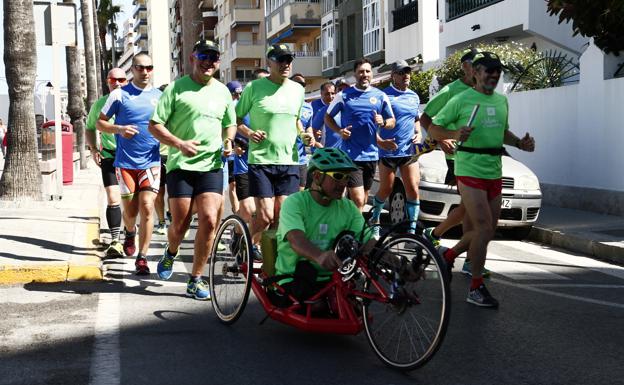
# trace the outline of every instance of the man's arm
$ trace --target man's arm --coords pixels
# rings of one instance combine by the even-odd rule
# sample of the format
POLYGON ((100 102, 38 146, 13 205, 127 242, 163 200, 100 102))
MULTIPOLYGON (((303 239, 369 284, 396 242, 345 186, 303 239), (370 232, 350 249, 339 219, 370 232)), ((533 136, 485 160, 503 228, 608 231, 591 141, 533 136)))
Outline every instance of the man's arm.
POLYGON ((292 230, 287 233, 286 238, 295 253, 317 263, 326 270, 332 271, 338 268, 342 263, 333 250, 324 251, 320 250, 317 246, 308 240, 305 234, 302 230, 292 230))
POLYGON ((183 156, 191 157, 197 154, 197 147, 201 142, 194 140, 190 140, 184 141, 180 139, 174 135, 162 124, 156 122, 152 120, 150 120, 148 128, 151 134, 158 140, 162 143, 168 145, 177 149, 182 152, 183 156))
POLYGON ((523 138, 518 138, 514 133, 507 129, 504 135, 504 144, 510 145, 515 147, 521 150, 529 152, 533 152, 535 148, 535 142, 534 138, 530 136, 528 131, 523 138))

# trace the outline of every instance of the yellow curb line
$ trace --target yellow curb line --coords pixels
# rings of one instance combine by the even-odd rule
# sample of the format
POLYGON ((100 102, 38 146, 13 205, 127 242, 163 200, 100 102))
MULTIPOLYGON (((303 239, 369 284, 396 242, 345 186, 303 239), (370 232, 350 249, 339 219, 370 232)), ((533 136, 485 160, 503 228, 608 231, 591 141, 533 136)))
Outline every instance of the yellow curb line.
POLYGON ((60 282, 65 281, 67 275, 68 265, 66 262, 61 264, 49 265, 29 265, 28 267, 18 266, 0 266, 0 284, 11 284, 37 282, 47 283, 60 282))
MULTIPOLYGON (((66 281, 72 281, 84 280, 88 281, 103 280, 102 267, 101 259, 97 256, 93 255, 91 256, 85 256, 80 258, 80 263, 76 264, 71 260, 70 260, 67 272, 66 281)), ((99 220, 95 223, 88 223, 87 227, 85 245, 91 245, 99 242, 99 229, 100 231, 99 220)), ((99 218, 99 209, 91 209, 91 216, 96 216, 99 218)))

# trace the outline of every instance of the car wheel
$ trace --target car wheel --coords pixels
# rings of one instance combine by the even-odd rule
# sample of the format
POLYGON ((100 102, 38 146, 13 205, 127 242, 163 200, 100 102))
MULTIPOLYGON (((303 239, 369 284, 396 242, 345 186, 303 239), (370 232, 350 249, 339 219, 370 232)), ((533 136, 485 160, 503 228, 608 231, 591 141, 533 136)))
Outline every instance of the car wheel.
POLYGON ((527 226, 525 227, 521 227, 511 228, 506 230, 507 234, 512 238, 518 240, 522 240, 526 238, 527 238, 531 231, 532 227, 533 226, 527 226))
POLYGON ((392 224, 396 224, 407 220, 406 209, 406 197, 405 190, 401 182, 395 180, 395 182, 390 198, 389 206, 390 218, 392 224))

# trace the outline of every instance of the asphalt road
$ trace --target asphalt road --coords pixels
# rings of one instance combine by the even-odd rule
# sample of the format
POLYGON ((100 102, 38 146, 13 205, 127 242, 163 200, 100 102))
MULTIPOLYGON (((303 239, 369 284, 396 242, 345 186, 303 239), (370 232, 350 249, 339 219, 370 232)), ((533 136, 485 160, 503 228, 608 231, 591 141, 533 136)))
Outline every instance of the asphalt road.
MULTIPOLYGON (((176 262, 173 278, 165 283, 153 275, 146 280, 133 275, 133 259, 106 261, 108 281, 97 283, 32 284, 0 288, 0 384, 268 384, 567 384, 624 384, 624 269, 580 256, 525 242, 498 240, 491 245, 488 266, 494 273, 487 286, 502 304, 498 310, 477 308, 465 302, 469 280, 459 273, 461 263, 457 263, 452 284, 452 313, 447 335, 440 350, 425 367, 407 374, 399 373, 385 367, 372 352, 364 334, 355 337, 307 334, 270 320, 260 326, 265 314, 253 295, 241 319, 230 328, 219 323, 209 302, 202 302, 184 297, 192 246, 191 240, 183 243, 182 262, 176 262)), ((163 250, 164 236, 154 236, 150 254, 152 272, 163 250)))

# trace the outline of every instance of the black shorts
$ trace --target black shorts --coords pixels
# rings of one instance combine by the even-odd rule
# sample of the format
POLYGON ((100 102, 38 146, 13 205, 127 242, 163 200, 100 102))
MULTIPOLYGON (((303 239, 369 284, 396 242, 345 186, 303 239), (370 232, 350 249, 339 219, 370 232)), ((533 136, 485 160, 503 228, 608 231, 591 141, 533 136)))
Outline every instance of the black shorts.
POLYGON ((250 193, 251 197, 266 198, 280 196, 286 196, 294 193, 299 190, 299 165, 249 165, 248 172, 249 177, 250 193))
POLYGON ((250 193, 249 178, 247 173, 242 174, 234 175, 236 184, 235 189, 236 187, 236 194, 239 201, 241 201, 250 197, 251 197, 250 193))
POLYGON ((306 187, 307 183, 307 170, 308 168, 306 164, 300 164, 299 167, 299 187, 306 187))
POLYGON ((380 163, 386 167, 394 171, 403 166, 409 165, 417 161, 413 156, 404 156, 402 157, 388 157, 380 159, 380 163))
POLYGON ((351 188, 355 187, 359 187, 363 186, 366 191, 370 190, 372 186, 376 169, 377 161, 353 161, 358 168, 358 170, 351 172, 348 180, 347 187, 351 188))
POLYGON ((166 180, 167 172, 166 170, 167 156, 161 156, 161 168, 160 181, 160 185, 161 189, 166 186, 166 180))
POLYGON ((454 160, 452 159, 446 159, 447 168, 447 172, 445 178, 445 184, 450 185, 457 185, 456 177, 454 173, 454 160))
POLYGON ((207 192, 217 193, 223 195, 223 169, 218 169, 206 172, 192 171, 177 169, 168 173, 167 178, 167 190, 169 197, 174 198, 192 197, 207 192))
POLYGON ((230 184, 235 181, 234 174, 234 161, 233 159, 231 160, 227 160, 228 174, 228 184, 230 184))
POLYGON ((110 158, 101 158, 101 171, 103 183, 104 187, 110 187, 108 186, 118 185, 118 181, 116 176, 114 163, 114 159, 110 158))

